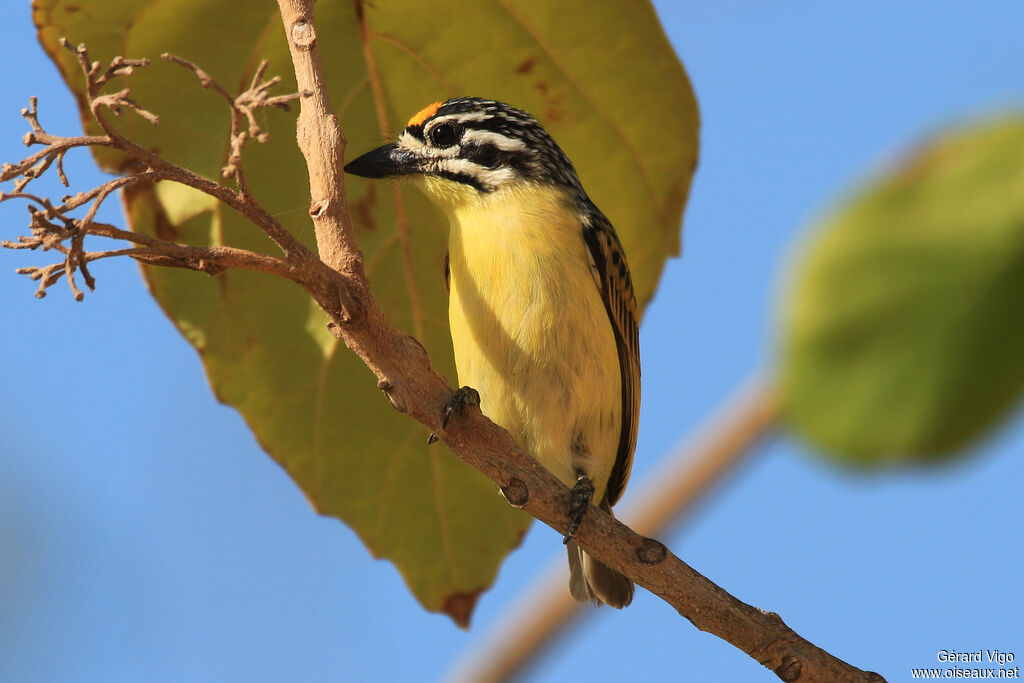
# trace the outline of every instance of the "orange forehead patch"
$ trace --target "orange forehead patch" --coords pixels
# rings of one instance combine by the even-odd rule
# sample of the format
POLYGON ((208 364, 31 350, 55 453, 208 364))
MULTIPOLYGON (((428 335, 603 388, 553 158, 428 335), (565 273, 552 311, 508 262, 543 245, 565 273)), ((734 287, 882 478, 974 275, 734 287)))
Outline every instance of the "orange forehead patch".
POLYGON ((438 101, 431 104, 426 107, 413 116, 407 123, 407 127, 410 127, 420 125, 427 119, 436 113, 443 102, 438 101))

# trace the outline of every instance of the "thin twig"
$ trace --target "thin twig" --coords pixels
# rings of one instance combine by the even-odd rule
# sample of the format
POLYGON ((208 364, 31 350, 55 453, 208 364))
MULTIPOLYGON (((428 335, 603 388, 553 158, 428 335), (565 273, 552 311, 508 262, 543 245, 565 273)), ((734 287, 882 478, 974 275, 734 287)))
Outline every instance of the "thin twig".
POLYGON ((59 43, 74 55, 85 78, 88 103, 92 116, 112 141, 125 143, 126 139, 121 136, 106 119, 102 111, 107 108, 116 116, 120 115, 122 106, 136 112, 140 116, 154 125, 159 124, 159 117, 141 107, 129 97, 130 93, 129 89, 125 88, 115 93, 100 95, 100 89, 116 77, 127 77, 133 75, 136 68, 149 66, 150 61, 146 59, 126 59, 120 56, 114 57, 105 71, 100 73, 101 63, 90 61, 87 48, 84 44, 73 45, 65 38, 60 38, 59 43))
POLYGON ((228 161, 222 169, 222 177, 232 179, 236 182, 241 198, 251 200, 252 196, 245 175, 241 160, 242 150, 249 141, 254 139, 261 143, 266 143, 268 138, 256 121, 255 111, 260 108, 278 108, 288 111, 289 103, 303 97, 302 92, 270 97, 266 91, 280 83, 280 77, 274 77, 266 81, 263 80, 269 62, 263 59, 257 68, 249 89, 234 97, 207 72, 194 63, 170 53, 164 53, 160 56, 166 61, 177 64, 193 72, 203 87, 214 91, 227 101, 231 114, 231 124, 229 137, 230 151, 228 161), (247 124, 247 128, 243 129, 243 124, 247 124))
MULTIPOLYGON (((76 271, 91 291, 96 285, 88 265, 97 253, 107 256, 114 253, 153 263, 191 268, 213 274, 229 267, 243 267, 272 272, 315 289, 337 291, 345 288, 334 273, 273 218, 252 196, 245 181, 241 155, 246 142, 253 138, 265 142, 267 136, 256 124, 254 111, 259 108, 288 109, 288 103, 302 96, 300 92, 270 97, 268 90, 281 81, 276 77, 265 81, 266 63, 259 65, 251 87, 235 99, 198 66, 168 54, 164 58, 193 70, 204 85, 221 94, 228 101, 232 117, 231 156, 224 175, 234 178, 239 188, 237 192, 167 161, 119 134, 102 113, 108 110, 116 114, 127 107, 155 125, 159 118, 130 99, 129 88, 103 95, 102 88, 115 78, 131 76, 137 68, 148 66, 149 60, 114 57, 106 68, 90 59, 85 45, 73 46, 63 38, 60 43, 73 53, 86 80, 86 92, 89 111, 105 135, 64 137, 49 134, 40 123, 37 98, 32 97, 22 114, 31 129, 22 139, 26 146, 40 145, 44 148, 16 163, 0 165, 0 181, 13 181, 13 191, 0 193, 0 202, 18 199, 29 202, 30 234, 2 243, 5 248, 53 250, 63 254, 63 261, 52 266, 23 268, 18 271, 40 282, 35 296, 44 297, 46 289, 65 276, 74 299, 81 301, 84 296, 76 281, 76 271), (162 240, 150 240, 143 249, 86 252, 84 239, 90 235, 113 237, 110 231, 95 228, 94 219, 105 200, 117 190, 166 180, 180 183, 206 193, 246 216, 279 245, 285 255, 284 260, 253 253, 230 252, 204 253, 182 250, 182 245, 162 240), (27 185, 55 165, 60 183, 70 185, 62 163, 68 151, 78 147, 112 147, 121 151, 140 171, 114 178, 88 191, 62 197, 59 204, 26 190, 27 185), (74 218, 72 212, 89 204, 84 218, 74 218), (298 273, 304 270, 319 277, 302 278, 298 273)), ((115 239, 137 240, 132 233, 121 232, 115 239)))

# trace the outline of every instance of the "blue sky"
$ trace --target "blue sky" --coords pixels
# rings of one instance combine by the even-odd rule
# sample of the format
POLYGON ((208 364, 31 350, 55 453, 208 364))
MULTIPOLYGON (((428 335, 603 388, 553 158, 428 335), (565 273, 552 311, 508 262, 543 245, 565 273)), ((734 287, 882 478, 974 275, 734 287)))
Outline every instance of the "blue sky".
MULTIPOLYGON (((531 581, 564 553, 554 531, 536 525, 481 601, 469 633, 419 608, 390 564, 373 560, 343 524, 317 516, 280 468, 261 452, 237 413, 214 402, 198 358, 148 297, 134 263, 110 261, 96 268, 100 288, 77 305, 59 284, 42 302, 31 297, 35 285, 12 271, 26 260, 0 252, 0 298, 4 310, 0 358, 0 681, 436 680, 479 644, 531 581)), ((644 476, 745 379, 771 360, 774 314, 782 271, 809 225, 839 198, 923 137, 952 124, 1024 104, 1024 6, 1019 1, 858 3, 657 3, 666 31, 692 77, 703 113, 702 158, 686 217, 684 258, 671 262, 642 329, 644 404, 633 484, 625 499, 642 494, 644 476)), ((1024 659, 1024 552, 1020 530, 1024 426, 1018 416, 964 459, 944 468, 859 475, 827 465, 786 434, 770 439, 665 541, 687 562, 746 602, 778 612, 799 634, 861 667, 906 681, 911 667, 936 666, 939 650, 1001 649, 1024 659)), ((661 601, 641 590, 633 606, 621 613, 603 609, 581 624, 532 671, 529 680, 777 681, 739 650, 693 628, 661 601)), ((18 113, 32 93, 40 96, 43 121, 54 133, 78 130, 72 101, 35 42, 27 3, 10 3, 0 30, 5 47, 0 92, 0 159, 20 159, 25 125, 18 113)), ((79 189, 95 184, 90 160, 81 154, 68 168, 79 189)), ((0 207, 4 240, 25 222, 20 207, 0 207)), ((112 201, 104 220, 122 221, 112 201)))

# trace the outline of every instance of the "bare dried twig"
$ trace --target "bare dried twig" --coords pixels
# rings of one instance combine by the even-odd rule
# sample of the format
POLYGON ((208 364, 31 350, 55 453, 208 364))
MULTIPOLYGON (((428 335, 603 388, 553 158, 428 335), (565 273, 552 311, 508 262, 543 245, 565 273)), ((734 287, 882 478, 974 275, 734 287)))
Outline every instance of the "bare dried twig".
POLYGON ((73 46, 65 37, 58 42, 75 56, 86 79, 87 95, 90 110, 97 122, 110 138, 117 140, 120 136, 102 114, 102 109, 108 109, 116 116, 120 115, 122 107, 130 109, 146 120, 155 125, 159 122, 159 117, 141 107, 129 98, 130 92, 127 87, 115 93, 101 95, 100 91, 108 82, 118 77, 127 77, 133 75, 136 68, 149 66, 150 61, 146 59, 127 59, 121 56, 114 57, 104 71, 100 62, 89 60, 88 51, 84 45, 73 46))
POLYGON ((195 74, 204 88, 211 89, 223 97, 228 103, 231 113, 230 152, 227 164, 222 169, 223 178, 233 178, 244 198, 251 199, 251 193, 245 178, 244 170, 241 161, 241 154, 245 144, 254 139, 261 143, 267 142, 267 135, 256 121, 255 110, 262 108, 277 108, 289 111, 289 103, 305 96, 303 92, 274 96, 269 96, 268 91, 282 81, 276 76, 264 82, 268 62, 264 59, 258 66, 249 88, 236 97, 232 95, 206 72, 194 63, 169 53, 163 53, 162 59, 182 66, 195 74))
POLYGON ((103 86, 149 65, 149 60, 114 57, 106 68, 90 59, 86 46, 60 41, 75 56, 85 79, 88 110, 105 135, 64 137, 49 134, 40 123, 36 97, 22 113, 31 129, 22 140, 26 146, 43 145, 42 149, 16 163, 0 166, 0 182, 13 180, 13 191, 0 194, 0 202, 15 199, 27 201, 30 217, 29 234, 0 243, 5 248, 56 251, 64 256, 63 261, 42 267, 23 267, 16 271, 40 283, 35 296, 44 297, 48 288, 65 276, 76 301, 84 296, 76 280, 76 272, 91 291, 96 285, 88 265, 98 259, 124 255, 149 263, 188 268, 214 274, 233 267, 271 272, 304 285, 315 279, 320 297, 345 285, 256 202, 246 185, 241 155, 248 140, 266 141, 266 135, 257 124, 254 112, 260 108, 285 108, 302 93, 272 96, 267 92, 281 81, 277 78, 265 80, 266 63, 260 65, 249 89, 234 98, 203 70, 186 60, 165 53, 164 58, 194 71, 202 84, 221 94, 228 102, 232 114, 231 155, 223 177, 235 179, 237 191, 172 164, 120 134, 104 115, 105 110, 117 115, 127 108, 156 126, 160 118, 131 99, 128 87, 104 95, 103 86), (280 246, 285 256, 274 256, 224 247, 192 247, 120 230, 93 222, 100 207, 117 190, 164 180, 173 181, 195 188, 227 204, 249 218, 280 246), (62 197, 60 203, 27 191, 27 185, 55 165, 61 184, 70 185, 62 164, 68 151, 80 147, 109 147, 122 151, 137 170, 106 182, 90 190, 62 197), (134 248, 85 252, 85 238, 91 235, 122 240, 141 245, 134 248), (79 219, 72 213, 88 204, 87 212, 79 219), (306 271, 320 276, 312 279, 303 276, 306 271))

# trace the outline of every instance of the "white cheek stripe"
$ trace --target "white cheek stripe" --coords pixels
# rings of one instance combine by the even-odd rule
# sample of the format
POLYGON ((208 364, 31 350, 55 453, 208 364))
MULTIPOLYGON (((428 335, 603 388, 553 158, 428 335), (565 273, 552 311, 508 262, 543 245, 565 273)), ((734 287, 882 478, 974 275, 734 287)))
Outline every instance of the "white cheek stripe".
POLYGON ((464 173, 473 176, 479 176, 485 169, 481 166, 467 159, 457 158, 437 160, 437 165, 440 170, 448 171, 454 173, 464 173))
POLYGON ((522 140, 510 138, 494 131, 476 130, 468 130, 462 137, 463 143, 475 143, 479 145, 490 144, 504 151, 522 151, 526 149, 526 145, 522 140))
POLYGON ((467 159, 446 159, 437 161, 437 169, 458 174, 463 174, 473 177, 485 185, 498 187, 515 179, 515 170, 508 168, 488 169, 467 159))

